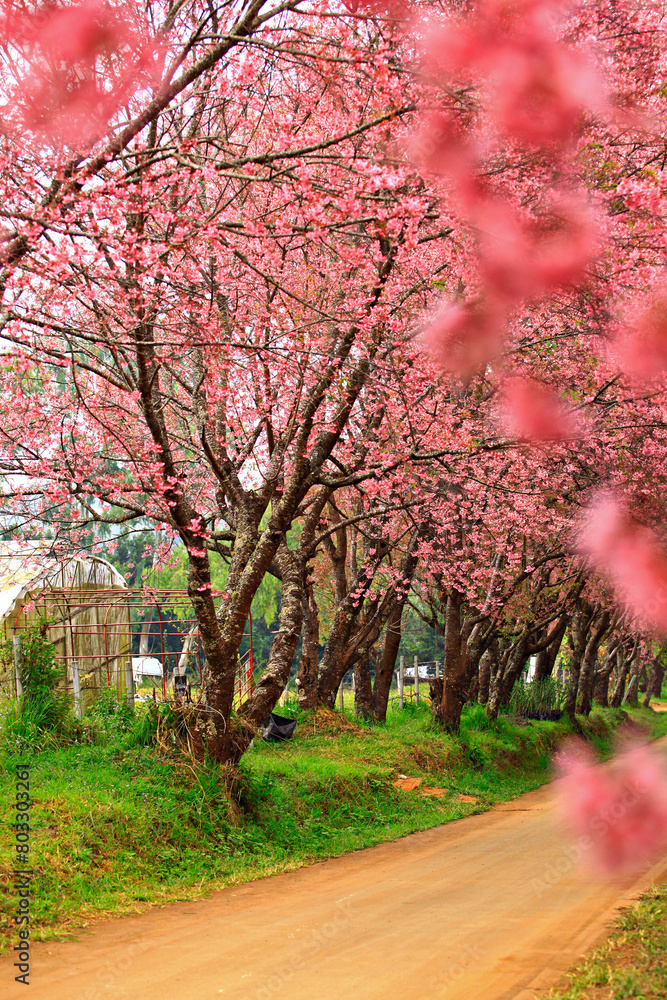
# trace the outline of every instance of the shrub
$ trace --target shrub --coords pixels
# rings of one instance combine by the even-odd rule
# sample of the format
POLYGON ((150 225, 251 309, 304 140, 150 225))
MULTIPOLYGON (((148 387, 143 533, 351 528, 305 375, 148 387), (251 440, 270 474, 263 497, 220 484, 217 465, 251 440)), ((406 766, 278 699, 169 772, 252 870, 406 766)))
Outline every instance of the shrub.
POLYGON ((526 718, 545 719, 559 717, 562 695, 561 684, 552 676, 526 684, 520 682, 515 685, 510 698, 508 708, 511 713, 526 718))
MULTIPOLYGON (((56 743, 71 728, 73 721, 66 693, 58 687, 62 672, 55 659, 55 649, 46 637, 46 620, 41 618, 27 626, 19 638, 21 656, 20 663, 20 677, 23 693, 18 703, 9 703, 4 713, 3 726, 4 743, 7 749, 18 753, 41 746, 56 743)), ((9 640, 2 649, 2 657, 5 664, 13 663, 13 643, 9 640)))

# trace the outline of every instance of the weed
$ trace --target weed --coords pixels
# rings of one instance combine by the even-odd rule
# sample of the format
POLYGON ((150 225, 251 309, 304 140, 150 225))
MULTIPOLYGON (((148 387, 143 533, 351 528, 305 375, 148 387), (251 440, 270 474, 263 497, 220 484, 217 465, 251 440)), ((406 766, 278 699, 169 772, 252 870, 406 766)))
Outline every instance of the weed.
MULTIPOLYGON (((73 727, 73 716, 66 693, 59 688, 60 670, 55 661, 55 648, 46 638, 46 620, 41 618, 28 625, 18 638, 19 662, 18 671, 23 693, 21 698, 7 706, 3 722, 4 742, 20 755, 38 747, 57 744, 59 737, 65 737, 73 727)), ((14 659, 13 641, 6 641, 0 651, 0 655, 5 665, 14 659)))
POLYGON ((511 713, 524 718, 543 720, 549 719, 554 720, 559 718, 563 696, 562 685, 552 675, 541 680, 536 680, 526 684, 518 683, 514 685, 508 706, 511 713))
POLYGON ((663 885, 649 891, 632 907, 623 913, 607 943, 593 953, 571 972, 566 986, 552 990, 548 995, 548 1000, 627 1000, 631 998, 643 998, 657 1000, 667 995, 667 968, 664 963, 664 956, 667 951, 667 886, 663 885))

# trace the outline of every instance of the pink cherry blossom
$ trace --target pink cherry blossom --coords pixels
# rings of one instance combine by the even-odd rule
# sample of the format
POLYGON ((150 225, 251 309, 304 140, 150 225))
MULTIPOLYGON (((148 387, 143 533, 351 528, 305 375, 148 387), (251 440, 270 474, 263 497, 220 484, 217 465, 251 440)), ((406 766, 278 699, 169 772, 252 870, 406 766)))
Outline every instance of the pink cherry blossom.
POLYGON ((602 874, 622 874, 643 868, 658 859, 667 844, 667 778, 662 759, 650 747, 638 745, 621 752, 610 767, 597 765, 589 749, 581 742, 571 744, 557 757, 557 766, 562 778, 557 787, 560 813, 572 835, 580 839, 591 866, 602 874))
POLYGON ((611 493, 604 493, 590 506, 579 531, 578 542, 579 551, 590 558, 593 564, 610 582, 617 597, 633 617, 662 634, 667 633, 667 555, 654 532, 631 519, 620 502, 611 493))
POLYGON ((502 346, 502 334, 504 319, 502 308, 483 301, 462 304, 444 301, 426 322, 422 335, 423 342, 436 361, 444 370, 467 378, 498 355, 502 346))
POLYGON ((476 166, 475 155, 462 127, 461 121, 449 112, 438 110, 431 110, 422 115, 420 124, 408 144, 408 153, 420 168, 432 173, 446 175, 465 191, 473 176, 476 166))
POLYGON ((658 288, 650 294, 650 303, 635 308, 627 318, 612 344, 612 352, 624 371, 639 378, 648 379, 664 372, 667 368, 667 287, 658 288))
POLYGON ((158 49, 154 41, 150 40, 147 28, 138 21, 135 10, 123 3, 113 5, 102 0, 83 0, 70 6, 43 6, 34 13, 18 12, 8 17, 3 27, 9 43, 19 50, 25 72, 17 82, 15 104, 23 126, 48 140, 73 145, 94 138, 106 125, 120 105, 140 83, 149 83, 156 78, 158 49))
POLYGON ((493 67, 494 92, 491 103, 496 123, 500 130, 524 142, 540 145, 566 140, 572 136, 585 108, 593 106, 597 108, 603 105, 603 89, 591 63, 582 52, 555 46, 536 47, 529 45, 524 48, 501 49, 493 67))
POLYGON ((522 218, 508 205, 499 200, 481 200, 475 205, 471 205, 471 214, 479 232, 481 266, 487 282, 498 296, 514 299, 533 296, 584 279, 596 246, 596 231, 590 215, 581 204, 571 199, 560 199, 554 203, 550 211, 532 220, 522 218))
POLYGON ((506 433, 523 440, 548 441, 562 441, 574 438, 579 432, 571 411, 567 409, 557 395, 540 383, 532 379, 514 377, 506 380, 501 391, 501 402, 502 426, 506 433))
POLYGON ((367 15, 386 16, 391 19, 402 20, 408 17, 410 9, 410 4, 405 0, 344 0, 346 8, 353 14, 361 16, 367 15))

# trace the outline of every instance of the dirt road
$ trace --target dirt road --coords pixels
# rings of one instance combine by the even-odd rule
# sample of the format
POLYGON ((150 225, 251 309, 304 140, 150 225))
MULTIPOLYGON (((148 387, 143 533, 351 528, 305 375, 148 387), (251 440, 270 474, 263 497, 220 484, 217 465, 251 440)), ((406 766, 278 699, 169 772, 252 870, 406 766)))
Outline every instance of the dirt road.
POLYGON ((617 907, 632 898, 650 878, 667 874, 667 860, 643 878, 615 884, 594 882, 583 876, 555 825, 551 790, 547 787, 490 812, 302 870, 223 891, 206 901, 172 905, 137 916, 102 922, 75 941, 33 946, 29 994, 13 980, 12 959, 0 960, 0 998, 30 997, 34 1000, 244 1000, 387 1000, 532 1000, 532 988, 550 985, 570 963, 600 938, 617 907))

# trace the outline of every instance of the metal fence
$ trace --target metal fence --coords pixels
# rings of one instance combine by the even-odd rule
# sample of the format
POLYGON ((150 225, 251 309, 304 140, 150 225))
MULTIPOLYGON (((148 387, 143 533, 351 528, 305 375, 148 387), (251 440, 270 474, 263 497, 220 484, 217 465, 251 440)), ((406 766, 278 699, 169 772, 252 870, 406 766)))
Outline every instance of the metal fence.
MULTIPOLYGON (((194 688, 202 684, 206 659, 199 638, 196 618, 186 591, 161 589, 107 589, 77 591, 52 589, 45 590, 30 604, 46 622, 45 633, 55 650, 55 658, 62 666, 63 687, 73 694, 78 715, 105 689, 113 688, 133 702, 136 683, 152 683, 165 699, 174 677, 186 676, 194 688)), ((251 695, 253 687, 252 621, 249 617, 246 648, 238 660, 234 704, 239 705, 251 695)), ((20 634, 32 623, 22 606, 11 624, 15 651, 14 690, 20 695, 20 634)))

